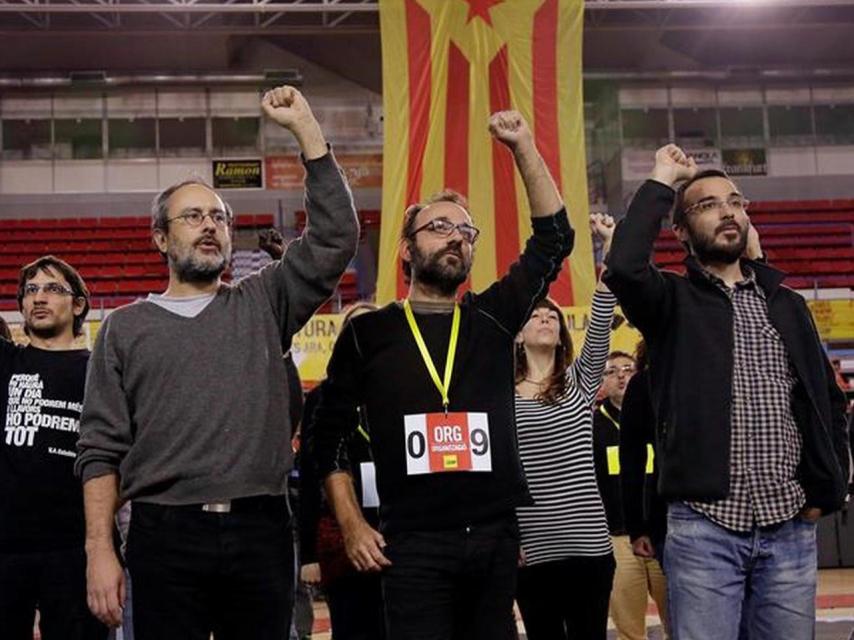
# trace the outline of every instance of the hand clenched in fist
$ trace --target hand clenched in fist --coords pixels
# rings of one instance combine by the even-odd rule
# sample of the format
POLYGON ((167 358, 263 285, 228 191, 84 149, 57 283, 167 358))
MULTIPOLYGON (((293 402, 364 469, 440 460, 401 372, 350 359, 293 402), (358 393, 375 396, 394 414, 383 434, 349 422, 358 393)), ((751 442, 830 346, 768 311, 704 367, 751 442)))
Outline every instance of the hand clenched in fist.
POLYGON ((501 111, 495 113, 490 116, 488 128, 492 136, 504 144, 513 151, 533 144, 533 136, 525 120, 519 112, 515 111, 501 111))
POLYGON ((669 144, 655 151, 655 166, 651 175, 651 179, 664 183, 671 187, 677 182, 690 179, 697 173, 697 166, 693 158, 689 156, 680 148, 674 144, 669 144))
POLYGON ((603 247, 603 251, 606 255, 609 251, 615 227, 614 219, 611 215, 603 213, 594 213, 590 215, 590 226, 594 236, 602 242, 603 247))
POLYGON ((281 125, 293 131, 301 126, 306 126, 316 121, 307 102, 303 96, 296 88, 289 86, 281 86, 266 92, 262 100, 262 105, 265 112, 269 117, 281 125))
POLYGON ((296 88, 289 86, 281 86, 266 92, 262 100, 262 107, 267 116, 293 133, 300 145, 302 151, 307 160, 318 158, 327 152, 326 143, 317 121, 306 99, 296 88))

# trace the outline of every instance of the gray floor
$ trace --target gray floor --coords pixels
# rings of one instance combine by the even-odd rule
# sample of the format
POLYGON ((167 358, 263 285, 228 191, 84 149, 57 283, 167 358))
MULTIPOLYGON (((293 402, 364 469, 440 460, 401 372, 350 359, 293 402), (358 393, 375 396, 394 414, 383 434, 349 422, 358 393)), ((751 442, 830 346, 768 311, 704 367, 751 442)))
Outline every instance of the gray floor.
POLYGON ((854 640, 854 621, 840 621, 836 622, 818 622, 817 629, 816 640, 854 640))

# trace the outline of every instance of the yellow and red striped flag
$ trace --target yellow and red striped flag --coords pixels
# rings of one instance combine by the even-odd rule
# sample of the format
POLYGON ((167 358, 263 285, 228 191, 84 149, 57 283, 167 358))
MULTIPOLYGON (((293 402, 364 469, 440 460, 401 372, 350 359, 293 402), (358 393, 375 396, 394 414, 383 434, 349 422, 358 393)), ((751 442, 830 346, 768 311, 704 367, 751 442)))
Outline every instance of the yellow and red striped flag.
POLYGON ((589 304, 595 284, 595 270, 589 233, 581 67, 583 0, 380 0, 383 72, 384 130, 384 164, 380 252, 377 300, 384 303, 407 295, 398 259, 399 236, 405 207, 447 187, 468 197, 475 223, 481 230, 471 276, 471 289, 481 291, 505 273, 519 254, 531 232, 530 213, 523 184, 509 152, 491 138, 486 127, 490 112, 515 108, 522 113, 531 126, 538 147, 566 202, 572 224, 577 232, 574 252, 550 293, 563 306, 589 304))

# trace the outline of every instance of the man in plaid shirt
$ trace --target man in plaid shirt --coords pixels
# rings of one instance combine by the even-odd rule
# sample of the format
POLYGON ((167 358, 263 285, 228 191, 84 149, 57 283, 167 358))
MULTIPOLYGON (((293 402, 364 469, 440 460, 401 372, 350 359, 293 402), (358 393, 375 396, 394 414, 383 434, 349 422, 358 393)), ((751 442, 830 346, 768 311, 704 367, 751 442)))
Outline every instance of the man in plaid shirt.
MULTIPOLYGON (((664 551, 673 640, 810 639, 814 632, 816 576, 816 522, 821 515, 839 509, 846 499, 849 461, 844 401, 803 297, 781 285, 785 275, 760 261, 744 258, 752 230, 747 213, 748 202, 725 173, 714 170, 699 172, 693 160, 673 144, 658 150, 652 177, 640 188, 615 235, 605 278, 628 317, 643 333, 649 347, 651 391, 656 414, 661 494, 669 501, 668 530, 664 551), (673 230, 688 252, 685 276, 656 269, 649 261, 661 221, 673 209, 673 230)), ((747 255, 760 257, 756 249, 747 255)))

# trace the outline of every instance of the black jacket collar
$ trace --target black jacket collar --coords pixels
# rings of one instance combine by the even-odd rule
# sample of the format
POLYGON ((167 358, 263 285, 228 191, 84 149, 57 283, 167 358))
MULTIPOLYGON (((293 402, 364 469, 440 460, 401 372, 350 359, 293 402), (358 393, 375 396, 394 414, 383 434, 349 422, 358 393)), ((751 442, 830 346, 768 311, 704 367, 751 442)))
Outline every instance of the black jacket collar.
MULTIPOLYGON (((766 297, 770 297, 779 287, 786 277, 785 273, 768 265, 764 262, 743 258, 741 261, 743 265, 747 267, 754 272, 757 282, 766 294, 766 297)), ((700 282, 711 283, 703 268, 694 255, 689 255, 682 261, 687 269, 687 276, 694 282, 700 282)))

